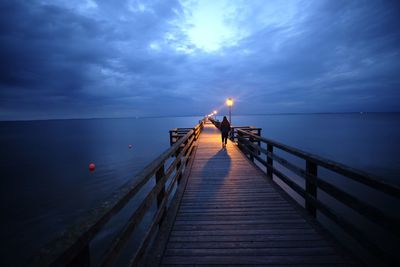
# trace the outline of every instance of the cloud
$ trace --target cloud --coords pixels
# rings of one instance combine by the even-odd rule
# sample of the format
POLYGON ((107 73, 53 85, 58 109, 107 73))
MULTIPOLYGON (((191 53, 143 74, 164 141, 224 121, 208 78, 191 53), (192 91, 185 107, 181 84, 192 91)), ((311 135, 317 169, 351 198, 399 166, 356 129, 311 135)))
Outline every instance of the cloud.
POLYGON ((194 1, 45 1, 16 1, 0 1, 0 119, 12 119, 165 115, 189 114, 205 114, 222 105, 226 97, 233 96, 237 101, 235 107, 242 113, 350 111, 398 111, 400 107, 399 77, 400 61, 399 5, 394 1, 299 1, 252 1, 250 6, 247 1, 203 1, 201 10, 194 1), (207 10, 214 10, 214 21, 220 26, 214 28, 207 16, 211 16, 207 10), (192 31, 196 27, 201 29, 200 34, 192 31), (210 41, 211 49, 205 45, 210 41), (218 29, 226 29, 219 33, 218 29))

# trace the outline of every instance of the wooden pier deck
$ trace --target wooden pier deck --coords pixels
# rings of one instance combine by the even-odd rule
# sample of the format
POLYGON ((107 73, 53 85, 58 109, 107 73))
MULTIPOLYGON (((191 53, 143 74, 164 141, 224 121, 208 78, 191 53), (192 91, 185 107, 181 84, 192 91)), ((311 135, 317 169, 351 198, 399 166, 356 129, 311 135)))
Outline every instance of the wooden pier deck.
POLYGON ((323 231, 314 220, 276 185, 271 181, 244 156, 235 144, 229 141, 226 150, 221 148, 220 132, 212 124, 205 124, 199 139, 195 155, 179 207, 175 215, 174 221, 166 236, 165 246, 158 251, 159 261, 152 259, 152 265, 173 266, 194 266, 205 265, 244 266, 248 265, 271 266, 293 265, 298 266, 346 266, 354 264, 349 259, 328 234, 323 231))

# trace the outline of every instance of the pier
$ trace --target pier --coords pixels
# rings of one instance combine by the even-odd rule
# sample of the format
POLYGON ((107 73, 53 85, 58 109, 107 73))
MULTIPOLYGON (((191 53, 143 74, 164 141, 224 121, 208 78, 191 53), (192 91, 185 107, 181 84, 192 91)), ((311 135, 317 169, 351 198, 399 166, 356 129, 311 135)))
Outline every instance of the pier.
POLYGON ((151 163, 129 183, 80 222, 69 229, 58 239, 44 248, 36 260, 36 266, 119 266, 118 259, 133 236, 136 241, 125 266, 292 266, 360 266, 365 265, 360 257, 351 252, 320 224, 317 218, 320 214, 328 218, 356 241, 363 245, 366 252, 370 253, 377 262, 388 266, 399 263, 399 257, 375 244, 356 226, 318 198, 321 191, 398 237, 400 223, 399 218, 386 213, 364 200, 352 195, 328 181, 319 177, 319 169, 326 169, 396 200, 400 199, 400 188, 348 167, 262 137, 260 128, 246 126, 234 127, 226 149, 222 149, 218 121, 206 118, 193 128, 179 128, 170 131, 170 148, 151 163), (125 224, 118 232, 99 259, 94 260, 91 243, 107 224, 132 200, 139 203, 129 214, 125 224), (290 196, 281 184, 283 184, 303 199, 303 205, 290 196), (304 167, 299 167, 293 156, 304 162, 304 167), (278 150, 291 155, 285 157, 278 150), (145 230, 135 235, 139 228, 145 230))

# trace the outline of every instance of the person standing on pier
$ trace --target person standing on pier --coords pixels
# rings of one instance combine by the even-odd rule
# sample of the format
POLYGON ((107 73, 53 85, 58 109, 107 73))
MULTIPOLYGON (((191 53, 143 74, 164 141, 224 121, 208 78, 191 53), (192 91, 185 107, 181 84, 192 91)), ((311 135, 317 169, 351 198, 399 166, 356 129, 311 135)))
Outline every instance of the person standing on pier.
POLYGON ((222 148, 225 148, 227 143, 228 136, 231 129, 231 127, 230 123, 227 119, 226 116, 224 116, 220 126, 220 128, 222 139, 222 148))

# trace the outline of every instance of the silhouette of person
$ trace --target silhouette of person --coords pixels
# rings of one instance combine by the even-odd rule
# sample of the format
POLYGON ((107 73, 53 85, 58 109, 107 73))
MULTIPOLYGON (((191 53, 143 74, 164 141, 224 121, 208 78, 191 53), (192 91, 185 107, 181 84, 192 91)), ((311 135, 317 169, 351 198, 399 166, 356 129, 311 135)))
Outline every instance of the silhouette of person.
POLYGON ((227 143, 227 139, 230 131, 231 130, 231 126, 229 121, 227 120, 226 116, 224 116, 220 126, 221 135, 222 139, 222 148, 225 148, 227 143))

